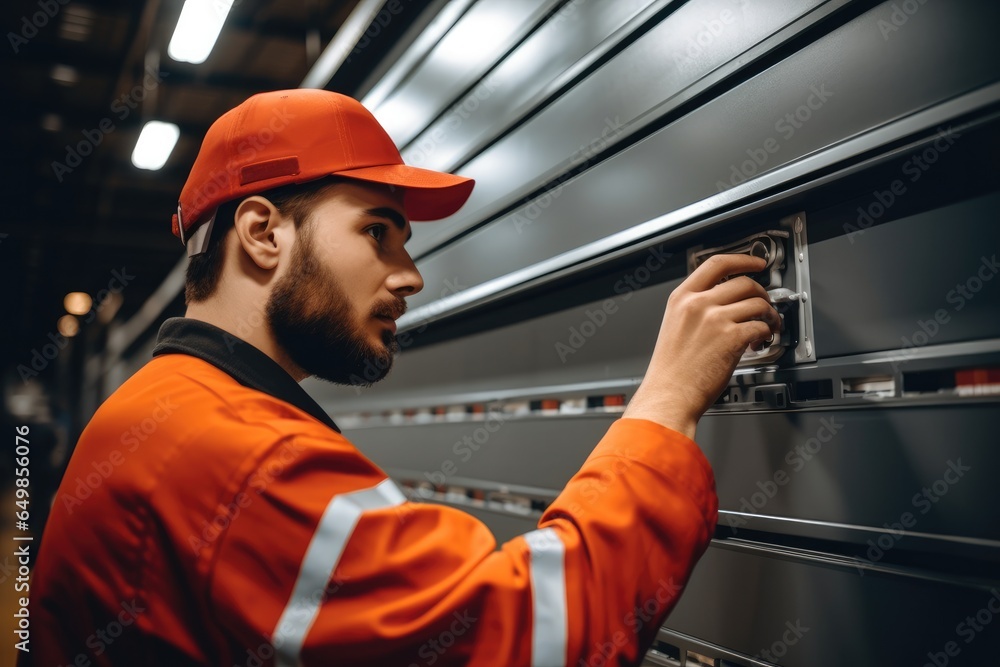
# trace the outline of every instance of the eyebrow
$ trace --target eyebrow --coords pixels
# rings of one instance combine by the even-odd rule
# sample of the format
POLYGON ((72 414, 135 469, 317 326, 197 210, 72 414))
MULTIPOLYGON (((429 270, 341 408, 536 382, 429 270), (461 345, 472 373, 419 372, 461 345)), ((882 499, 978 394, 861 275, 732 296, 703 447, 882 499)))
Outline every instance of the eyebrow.
MULTIPOLYGON (((368 215, 375 217, 380 217, 390 221, 401 231, 405 230, 406 226, 406 219, 397 211, 389 207, 378 207, 380 208, 369 209, 364 212, 368 215)), ((408 242, 412 237, 412 227, 405 241, 408 242)))

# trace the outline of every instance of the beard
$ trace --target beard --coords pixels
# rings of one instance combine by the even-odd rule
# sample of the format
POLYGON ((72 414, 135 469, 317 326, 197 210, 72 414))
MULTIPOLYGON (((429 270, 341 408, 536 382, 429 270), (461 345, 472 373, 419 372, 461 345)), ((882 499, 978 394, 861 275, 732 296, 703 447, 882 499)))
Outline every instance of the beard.
POLYGON ((331 383, 368 387, 384 378, 391 368, 394 355, 399 349, 395 334, 388 330, 383 331, 381 343, 373 345, 369 340, 364 325, 370 317, 382 316, 397 319, 406 311, 406 302, 401 298, 376 305, 360 325, 354 321, 351 304, 346 292, 336 279, 317 259, 311 249, 310 237, 300 238, 293 251, 291 270, 277 283, 268 300, 266 307, 268 322, 277 342, 295 364, 311 375, 331 383))

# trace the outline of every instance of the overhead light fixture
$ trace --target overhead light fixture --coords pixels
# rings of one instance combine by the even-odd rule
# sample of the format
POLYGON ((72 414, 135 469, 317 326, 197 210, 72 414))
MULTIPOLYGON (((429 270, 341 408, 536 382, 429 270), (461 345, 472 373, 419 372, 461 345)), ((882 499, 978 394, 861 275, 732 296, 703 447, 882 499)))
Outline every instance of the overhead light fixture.
POLYGON ((79 332, 80 328, 78 320, 75 316, 67 314, 60 318, 57 323, 57 330, 63 337, 70 338, 76 336, 79 332))
POLYGON ((77 83, 79 78, 77 70, 75 68, 61 64, 56 64, 51 71, 51 78, 62 85, 73 85, 77 83))
POLYGON ((148 121, 142 129, 131 157, 133 165, 141 169, 158 170, 163 167, 170 155, 179 137, 179 128, 175 124, 158 121, 148 121))
POLYGON ((62 38, 74 41, 85 41, 91 34, 94 22, 94 14, 90 9, 74 3, 64 9, 62 15, 62 21, 59 28, 59 33, 62 38))
POLYGON ((168 47, 168 55, 176 61, 200 64, 206 60, 216 42, 233 3, 233 0, 185 0, 175 29, 168 47))
POLYGON ((66 295, 64 299, 64 306, 67 312, 73 315, 84 315, 90 312, 93 303, 92 299, 87 293, 81 292, 73 292, 66 295))
POLYGON ((41 124, 42 128, 51 132, 57 132, 61 130, 63 126, 61 117, 59 115, 52 113, 47 113, 42 117, 41 124))

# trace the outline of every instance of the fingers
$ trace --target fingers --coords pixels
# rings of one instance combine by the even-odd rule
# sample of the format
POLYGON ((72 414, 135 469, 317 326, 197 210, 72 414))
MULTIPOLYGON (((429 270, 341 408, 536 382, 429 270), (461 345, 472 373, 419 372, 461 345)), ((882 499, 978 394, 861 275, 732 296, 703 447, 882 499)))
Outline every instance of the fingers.
POLYGON ((751 322, 759 322, 769 330, 763 336, 769 338, 772 333, 780 333, 782 325, 781 318, 770 303, 765 299, 755 297, 726 305, 721 307, 720 314, 728 321, 740 324, 751 322))
POLYGON ((735 275, 762 271, 768 265, 764 259, 750 255, 740 254, 718 254, 710 257, 691 273, 683 284, 692 291, 703 291, 711 289, 728 277, 735 275))
POLYGON ((704 293, 710 296, 711 301, 720 305, 741 301, 746 299, 757 298, 770 302, 770 297, 766 290, 757 282, 746 276, 740 276, 717 285, 704 293))
POLYGON ((750 321, 739 324, 740 344, 739 350, 744 350, 748 347, 752 347, 755 351, 759 351, 772 337, 774 333, 765 322, 759 321, 750 321))

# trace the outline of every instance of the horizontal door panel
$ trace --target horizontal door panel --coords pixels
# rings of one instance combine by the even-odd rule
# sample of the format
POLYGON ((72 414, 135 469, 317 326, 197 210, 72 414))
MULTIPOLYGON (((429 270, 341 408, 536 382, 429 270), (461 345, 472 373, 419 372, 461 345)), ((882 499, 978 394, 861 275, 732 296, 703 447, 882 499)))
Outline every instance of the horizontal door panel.
MULTIPOLYGON (((542 261, 711 196, 750 175, 764 173, 922 109, 998 80, 1000 49, 982 23, 981 11, 1000 13, 1000 5, 986 9, 967 1, 924 6, 903 31, 886 42, 876 26, 892 8, 881 6, 861 16, 624 151, 540 195, 527 204, 474 231, 418 262, 428 288, 411 301, 418 306, 542 261), (943 33, 937 29, 940 24, 967 25, 960 31, 943 33), (920 77, 902 77, 905 71, 921 71, 920 77), (809 120, 795 120, 795 113, 809 120)), ((574 89, 560 99, 567 108, 551 107, 469 165, 484 164, 477 188, 486 207, 520 191, 518 183, 544 184, 543 173, 527 164, 561 154, 552 144, 564 132, 579 140, 601 132, 576 123, 573 108, 592 108, 591 98, 574 89)), ((473 224, 489 213, 476 213, 474 204, 460 214, 473 224)), ((452 222, 431 225, 437 234, 449 235, 452 222)), ((958 170, 977 170, 976 164, 953 165, 958 170)), ((628 58, 628 50, 611 63, 628 58)), ((633 63, 641 71, 649 66, 633 63)))
MULTIPOLYGON (((727 0, 703 0, 684 4, 662 22, 524 124, 459 169, 460 173, 477 179, 477 185, 467 205, 448 220, 415 227, 410 247, 414 256, 420 256, 465 229, 480 222, 564 172, 596 160, 602 152, 648 120, 647 115, 660 113, 679 102, 670 100, 690 86, 823 2, 816 0, 795 0, 764 5, 746 6, 727 0), (704 46, 688 55, 688 43, 703 36, 704 46), (717 36, 707 26, 716 26, 717 36)), ((657 161, 657 173, 663 173, 663 159, 657 161)))
POLYGON ((973 667, 992 664, 1000 647, 1000 627, 995 610, 1000 609, 1000 592, 925 581, 890 575, 861 575, 852 568, 841 568, 779 559, 728 549, 714 543, 699 562, 686 590, 664 627, 771 663, 795 667, 881 667, 887 665, 959 665, 973 667))
POLYGON ((558 0, 480 0, 472 5, 399 85, 371 111, 397 144, 401 146, 409 142, 457 99, 465 89, 473 85, 509 50, 517 44, 557 4, 558 0))
POLYGON ((406 163, 421 167, 447 171, 454 170, 474 148, 507 131, 510 125, 532 110, 532 104, 538 102, 558 80, 584 66, 596 53, 612 46, 604 42, 614 42, 628 36, 617 33, 639 15, 669 4, 669 0, 651 3, 647 0, 618 1, 613 2, 570 3, 562 8, 486 75, 485 79, 410 142, 401 152, 406 163))
MULTIPOLYGON (((757 515, 830 524, 828 535, 818 526, 811 535, 833 540, 843 538, 832 526, 847 525, 862 529, 857 541, 883 531, 892 538, 886 550, 855 549, 850 552, 877 562, 894 549, 891 560, 918 542, 896 534, 903 530, 924 536, 985 540, 1000 544, 1000 494, 994 480, 1000 457, 989 436, 998 410, 995 401, 982 404, 913 408, 711 414, 701 420, 697 439, 715 471, 721 510, 725 512, 720 524, 737 535, 756 526, 747 519, 757 515)), ((394 476, 411 481, 476 488, 524 487, 528 494, 551 498, 559 492, 607 430, 612 418, 604 416, 520 416, 489 412, 482 421, 374 427, 348 431, 348 435, 364 453, 394 476)), ((779 524, 770 530, 796 533, 795 524, 779 524)))

